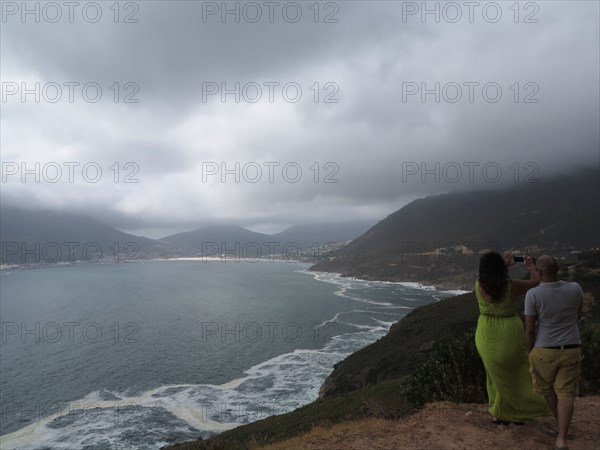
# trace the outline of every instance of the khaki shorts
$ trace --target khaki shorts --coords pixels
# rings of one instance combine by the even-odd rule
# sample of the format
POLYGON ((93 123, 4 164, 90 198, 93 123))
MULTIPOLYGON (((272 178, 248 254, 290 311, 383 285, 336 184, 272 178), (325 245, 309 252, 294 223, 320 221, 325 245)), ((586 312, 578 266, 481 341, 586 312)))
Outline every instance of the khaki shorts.
POLYGON ((558 399, 574 399, 579 393, 580 372, 581 364, 581 348, 565 349, 549 349, 534 347, 529 355, 530 371, 534 392, 545 396, 555 393, 558 399))

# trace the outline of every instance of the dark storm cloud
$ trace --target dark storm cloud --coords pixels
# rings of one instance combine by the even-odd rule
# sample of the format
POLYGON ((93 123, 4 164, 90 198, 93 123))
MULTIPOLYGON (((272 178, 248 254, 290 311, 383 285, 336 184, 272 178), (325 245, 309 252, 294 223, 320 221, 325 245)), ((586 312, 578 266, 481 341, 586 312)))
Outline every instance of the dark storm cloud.
POLYGON ((22 23, 11 16, 2 25, 2 82, 96 82, 104 89, 100 102, 22 103, 13 96, 2 104, 2 162, 64 162, 95 163, 103 169, 102 178, 93 184, 79 176, 73 183, 15 182, 16 175, 3 185, 3 200, 89 211, 116 225, 131 229, 187 227, 213 219, 251 225, 371 218, 376 221, 416 197, 452 190, 502 186, 530 178, 540 179, 579 165, 598 164, 598 3, 588 2, 537 2, 537 12, 520 6, 518 24, 508 3, 501 3, 502 19, 494 23, 481 15, 482 1, 470 24, 463 2, 463 19, 453 24, 443 16, 438 24, 430 14, 424 24, 418 14, 402 17, 403 8, 419 7, 422 2, 321 2, 319 22, 337 4, 336 23, 314 23, 310 3, 301 3, 303 19, 291 24, 276 13, 273 21, 221 23, 217 15, 201 19, 206 2, 138 2, 137 24, 113 23, 107 4, 102 3, 105 20, 90 24, 76 15, 73 23, 22 23), (221 101, 219 94, 203 98, 203 82, 262 85, 263 96, 258 103, 221 101), (301 100, 294 104, 282 98, 280 86, 292 82, 303 88, 301 100), (407 95, 407 89, 433 88, 438 81, 441 86, 437 103, 434 94, 407 95), (272 103, 268 101, 268 82, 279 83, 272 103), (496 103, 483 97, 494 94, 495 85, 503 90, 496 103), (119 82, 119 103, 112 101, 114 82, 119 82), (222 180, 222 167, 237 171, 240 181, 231 173, 222 180), (127 93, 140 101, 134 104, 122 103, 127 93), (461 100, 453 102, 457 86, 462 92, 461 100), (135 183, 122 182, 132 172, 135 183), (538 23, 523 23, 526 17, 534 17, 538 23), (297 167, 303 172, 298 180, 293 179, 297 167), (338 103, 324 103, 327 94, 338 103), (257 165, 263 172, 256 181, 257 165))

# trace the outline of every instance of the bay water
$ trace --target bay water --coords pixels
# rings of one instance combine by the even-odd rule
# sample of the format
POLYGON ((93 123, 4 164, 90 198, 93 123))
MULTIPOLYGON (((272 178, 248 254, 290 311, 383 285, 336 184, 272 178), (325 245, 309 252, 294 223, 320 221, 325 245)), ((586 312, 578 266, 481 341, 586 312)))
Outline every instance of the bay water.
POLYGON ((275 414, 285 413, 317 399, 319 389, 336 362, 386 334, 392 324, 416 307, 456 294, 407 283, 389 283, 343 278, 336 274, 308 272, 308 264, 285 261, 156 260, 125 264, 81 264, 28 269, 9 269, 0 271, 0 315, 2 324, 0 344, 0 446, 4 449, 156 449, 168 444, 204 437, 275 414))

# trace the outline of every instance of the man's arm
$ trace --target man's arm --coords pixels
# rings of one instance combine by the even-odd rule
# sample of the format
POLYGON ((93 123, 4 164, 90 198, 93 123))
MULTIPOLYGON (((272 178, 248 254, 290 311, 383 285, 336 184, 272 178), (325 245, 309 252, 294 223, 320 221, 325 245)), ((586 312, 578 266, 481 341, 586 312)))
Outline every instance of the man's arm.
POLYGON ((532 291, 526 293, 525 300, 524 310, 526 325, 525 336, 527 352, 531 352, 535 344, 537 331, 536 329, 536 325, 538 313, 532 293, 532 291))
POLYGON ((537 315, 525 315, 526 323, 526 330, 525 334, 526 346, 528 352, 531 352, 535 344, 536 336, 536 327, 537 315))

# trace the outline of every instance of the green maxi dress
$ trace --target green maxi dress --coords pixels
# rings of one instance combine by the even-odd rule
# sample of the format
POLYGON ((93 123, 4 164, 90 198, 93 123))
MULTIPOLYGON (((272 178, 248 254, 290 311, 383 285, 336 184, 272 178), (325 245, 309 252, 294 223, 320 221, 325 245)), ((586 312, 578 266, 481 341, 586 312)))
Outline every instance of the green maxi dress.
POLYGON ((543 396, 533 393, 529 369, 528 357, 525 346, 523 322, 516 312, 516 305, 510 295, 510 283, 504 298, 498 303, 492 304, 485 301, 481 294, 478 281, 476 281, 475 291, 479 306, 480 314, 477 327, 475 340, 477 349, 483 361, 486 373, 486 381, 489 404, 489 412, 497 418, 504 421, 515 422, 542 416, 547 416, 552 414, 543 396))

